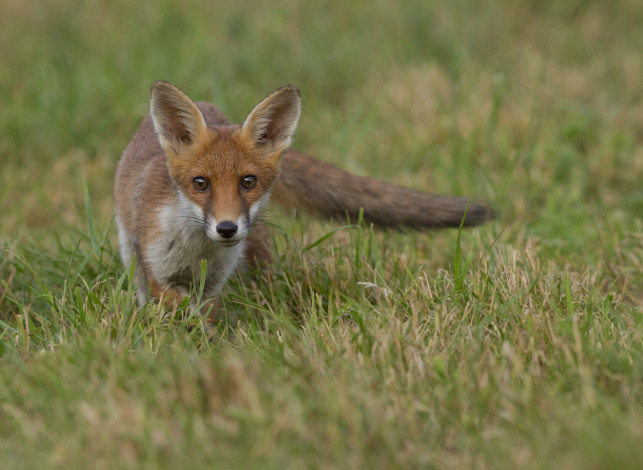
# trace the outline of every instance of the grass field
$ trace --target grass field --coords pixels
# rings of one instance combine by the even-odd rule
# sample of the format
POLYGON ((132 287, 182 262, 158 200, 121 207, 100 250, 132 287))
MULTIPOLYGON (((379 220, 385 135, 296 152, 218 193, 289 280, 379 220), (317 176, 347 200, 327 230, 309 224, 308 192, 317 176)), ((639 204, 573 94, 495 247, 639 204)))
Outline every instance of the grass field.
POLYGON ((9 469, 320 468, 500 468, 639 469, 643 455, 643 1, 598 1, 353 1, 216 2, 36 1, 0 0, 0 354, 0 467, 9 469), (117 159, 148 109, 149 85, 160 78, 174 82, 195 99, 213 101, 236 122, 273 89, 290 82, 302 88, 305 107, 293 147, 357 173, 437 193, 467 195, 492 203, 498 220, 474 230, 407 233, 376 231, 362 224, 344 227, 271 209, 266 216, 275 227, 276 268, 253 282, 235 278, 222 295, 229 322, 217 326, 214 341, 207 342, 197 320, 153 305, 138 309, 129 274, 118 261, 111 189, 117 159))

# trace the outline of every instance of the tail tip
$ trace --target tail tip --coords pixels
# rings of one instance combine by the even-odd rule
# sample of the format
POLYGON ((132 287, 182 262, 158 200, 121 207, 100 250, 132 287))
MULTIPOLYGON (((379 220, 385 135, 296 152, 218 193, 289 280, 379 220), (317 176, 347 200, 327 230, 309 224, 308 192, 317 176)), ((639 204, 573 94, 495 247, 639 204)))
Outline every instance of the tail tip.
POLYGON ((481 225, 488 222, 492 221, 496 218, 496 214, 494 210, 489 206, 485 204, 477 203, 471 203, 468 208, 464 220, 463 226, 467 227, 481 225))

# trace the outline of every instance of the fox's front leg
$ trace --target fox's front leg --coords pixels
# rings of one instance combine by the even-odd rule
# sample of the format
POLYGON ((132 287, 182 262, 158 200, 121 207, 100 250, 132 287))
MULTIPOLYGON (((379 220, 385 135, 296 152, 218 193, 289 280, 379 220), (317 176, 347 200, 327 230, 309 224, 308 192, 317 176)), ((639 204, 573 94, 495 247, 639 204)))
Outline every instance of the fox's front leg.
POLYGON ((221 320, 221 318, 218 314, 219 302, 219 296, 208 299, 200 304, 198 314, 202 318, 206 328, 213 326, 221 320))
MULTIPOLYGON (((217 295, 200 303, 200 305, 191 304, 188 308, 191 314, 198 307, 197 315, 201 317, 206 325, 213 325, 221 320, 218 314, 219 299, 217 295)), ((150 293, 153 298, 158 299, 161 304, 176 307, 185 300, 186 296, 174 289, 161 287, 155 280, 150 285, 150 293)))
POLYGON ((174 289, 162 287, 159 283, 153 280, 149 284, 149 294, 152 299, 157 299, 161 304, 166 305, 174 305, 178 306, 185 298, 186 296, 174 289))

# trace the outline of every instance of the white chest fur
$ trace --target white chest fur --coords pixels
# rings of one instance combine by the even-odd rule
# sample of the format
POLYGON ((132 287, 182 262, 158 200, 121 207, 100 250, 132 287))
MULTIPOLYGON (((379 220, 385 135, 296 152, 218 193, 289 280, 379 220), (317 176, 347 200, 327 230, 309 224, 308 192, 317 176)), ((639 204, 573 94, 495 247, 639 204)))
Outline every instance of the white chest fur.
POLYGON ((210 297, 218 294, 227 280, 242 260, 245 249, 245 239, 233 246, 224 246, 214 241, 207 236, 201 209, 183 197, 179 197, 177 203, 161 207, 158 212, 158 219, 161 230, 160 236, 147 246, 145 258, 153 277, 165 288, 173 289, 184 295, 188 295, 191 287, 200 283, 201 264, 204 259, 207 264, 204 295, 210 297))

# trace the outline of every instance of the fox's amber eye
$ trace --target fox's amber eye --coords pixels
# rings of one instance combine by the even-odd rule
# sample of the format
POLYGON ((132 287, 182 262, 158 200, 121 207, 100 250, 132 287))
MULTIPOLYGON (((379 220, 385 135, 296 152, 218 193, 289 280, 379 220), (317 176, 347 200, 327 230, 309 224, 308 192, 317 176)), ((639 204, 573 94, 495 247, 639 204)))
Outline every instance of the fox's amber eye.
POLYGON ((257 183, 257 179, 255 176, 251 175, 247 175, 242 178, 240 182, 241 186, 245 189, 251 189, 255 187, 257 183))
POLYGON ((201 177, 197 177, 193 179, 193 187, 198 191, 204 191, 208 186, 208 182, 205 178, 201 177))

